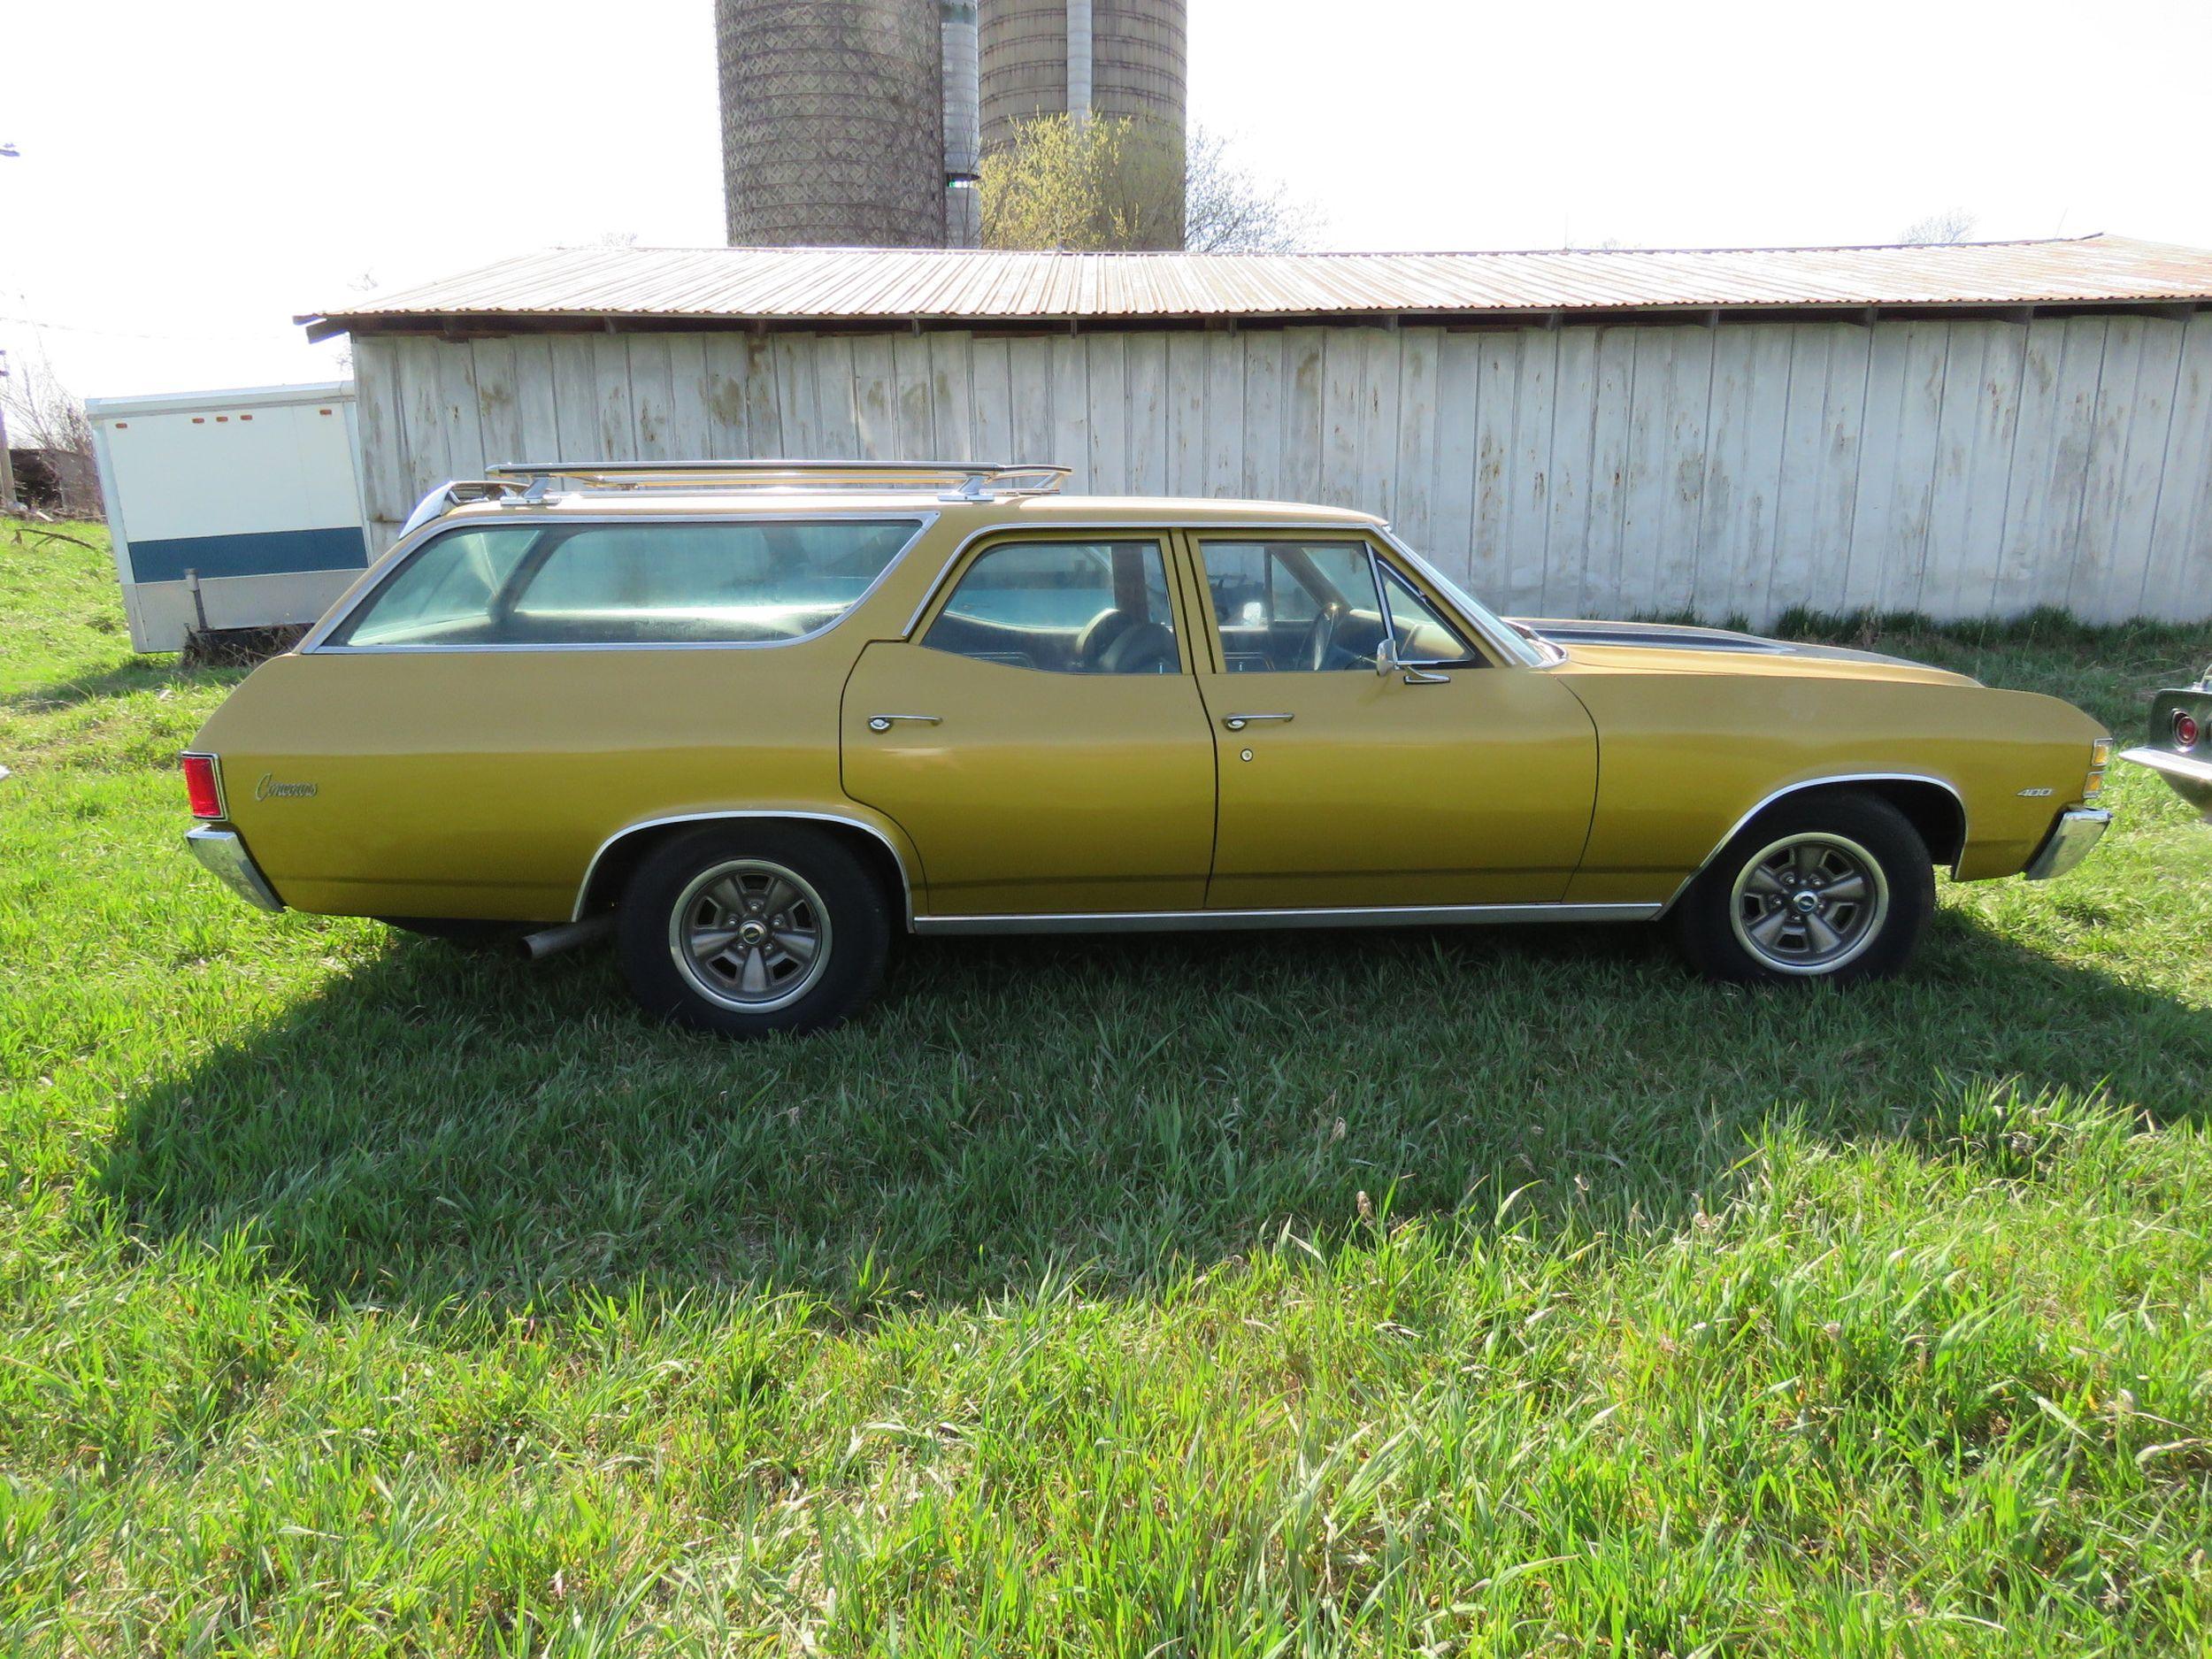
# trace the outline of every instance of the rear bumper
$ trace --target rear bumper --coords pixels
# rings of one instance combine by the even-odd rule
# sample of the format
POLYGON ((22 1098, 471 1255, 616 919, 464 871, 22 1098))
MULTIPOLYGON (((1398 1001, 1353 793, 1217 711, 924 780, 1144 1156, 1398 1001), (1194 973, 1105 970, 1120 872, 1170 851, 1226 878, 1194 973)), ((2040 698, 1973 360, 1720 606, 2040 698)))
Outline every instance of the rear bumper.
POLYGON ((261 910, 276 912, 285 908, 248 851, 241 837, 234 831, 201 825, 187 832, 187 844, 201 864, 242 899, 261 910))
POLYGON ((2212 820, 2212 761, 2169 750, 2139 746, 2123 752, 2120 758, 2158 771, 2178 794, 2193 807, 2212 820))
POLYGON ((2049 879, 2069 872, 2085 859, 2111 823, 2111 813, 2104 809, 2077 807, 2063 811, 2046 841, 2024 872, 2028 880, 2049 879))

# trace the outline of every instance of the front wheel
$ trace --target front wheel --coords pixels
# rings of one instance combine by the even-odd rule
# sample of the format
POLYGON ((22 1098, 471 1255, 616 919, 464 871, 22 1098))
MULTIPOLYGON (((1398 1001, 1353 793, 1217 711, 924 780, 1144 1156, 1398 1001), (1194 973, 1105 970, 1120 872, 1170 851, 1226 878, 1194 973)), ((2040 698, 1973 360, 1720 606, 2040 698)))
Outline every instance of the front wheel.
POLYGON ((891 926, 881 888, 850 851, 835 841, 811 830, 768 823, 744 828, 711 827, 677 836, 647 856, 627 886, 616 916, 618 954, 633 993, 649 1014, 695 1028, 733 1037, 818 1031, 837 1024, 866 1001, 880 981, 891 926))
POLYGON ((1854 982, 1892 976, 1907 963, 1934 907, 1934 880, 1929 850, 1912 824, 1892 804, 1870 795, 1835 793, 1789 799, 1762 815, 1735 836, 1682 896, 1670 917, 1678 942, 1694 967, 1717 980, 1748 983, 1854 982))

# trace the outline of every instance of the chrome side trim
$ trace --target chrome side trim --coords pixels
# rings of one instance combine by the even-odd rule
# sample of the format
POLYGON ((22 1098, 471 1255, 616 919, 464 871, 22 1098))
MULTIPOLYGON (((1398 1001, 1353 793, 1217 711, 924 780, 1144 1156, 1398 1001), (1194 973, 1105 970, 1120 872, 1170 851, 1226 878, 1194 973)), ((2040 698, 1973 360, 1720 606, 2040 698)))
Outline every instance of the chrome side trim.
POLYGON ((1064 532, 1119 532, 1167 544, 1175 534, 1233 535, 1279 532, 1327 532, 1341 536, 1383 535, 1379 523, 1353 520, 1319 521, 1288 519, 1275 521, 1225 521, 1197 526, 1180 519, 1171 522, 1136 522, 1122 519, 1042 521, 1030 526, 1018 518, 986 526, 969 534, 950 553, 896 638, 909 641, 962 563, 970 548, 984 537, 1031 534, 1041 540, 1059 538, 1064 532))
POLYGON ((1540 922, 1584 923, 1643 921, 1657 917, 1663 907, 1651 903, 1587 903, 1536 902, 1475 905, 1064 913, 1002 916, 916 916, 910 925, 917 934, 999 934, 1236 931, 1307 927, 1384 927, 1403 926, 1485 925, 1540 922))
POLYGON ((295 648, 300 654, 499 654, 503 653, 778 649, 818 640, 846 623, 870 602, 942 515, 920 508, 911 511, 808 511, 683 514, 601 512, 447 521, 442 518, 426 527, 411 543, 403 534, 295 648), (812 631, 784 640, 756 641, 687 641, 532 644, 528 643, 333 646, 322 642, 373 599, 397 571, 438 537, 486 526, 526 523, 540 527, 600 525, 810 523, 829 521, 910 522, 915 530, 859 596, 832 621, 812 631))
POLYGON ((727 820, 782 820, 832 823, 864 832, 886 848, 901 875, 904 917, 910 928, 914 917, 911 876, 895 844, 878 827, 857 817, 817 810, 763 809, 709 810, 664 816, 634 822, 616 832, 600 844, 588 862, 572 910, 572 921, 583 919, 585 901, 603 857, 613 846, 634 834, 673 825, 727 820))
POLYGON ((1787 796, 1811 789, 1857 783, 1897 781, 1931 784, 1944 789, 1959 805, 1962 826, 1962 853, 1969 837, 1970 824, 1966 805, 1959 789, 1947 780, 1924 773, 1875 772, 1829 775, 1794 782, 1770 793, 1744 813, 1719 839, 1694 870, 1680 883, 1661 908, 1662 913, 1671 910, 1694 881, 1704 873, 1732 840, 1762 812, 1787 796))
POLYGON ((2023 873, 2027 880, 2039 881, 2064 875, 2080 864, 2101 839, 2112 820, 2111 811, 2095 808, 2072 808, 2062 812, 2046 841, 2023 873))
POLYGON ((187 831, 187 844, 202 865, 242 899, 259 909, 274 913, 286 908, 250 856, 241 837, 234 831, 204 826, 187 831))

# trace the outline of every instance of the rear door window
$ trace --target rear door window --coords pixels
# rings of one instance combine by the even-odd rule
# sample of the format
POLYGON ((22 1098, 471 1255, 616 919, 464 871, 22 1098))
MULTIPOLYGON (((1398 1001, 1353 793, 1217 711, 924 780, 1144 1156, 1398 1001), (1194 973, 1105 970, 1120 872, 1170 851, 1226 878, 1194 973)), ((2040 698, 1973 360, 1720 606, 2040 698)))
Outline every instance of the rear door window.
POLYGON ((330 640, 330 644, 359 647, 715 644, 769 644, 804 638, 837 622, 866 593, 920 528, 918 520, 837 520, 493 526, 456 530, 420 548, 330 640))

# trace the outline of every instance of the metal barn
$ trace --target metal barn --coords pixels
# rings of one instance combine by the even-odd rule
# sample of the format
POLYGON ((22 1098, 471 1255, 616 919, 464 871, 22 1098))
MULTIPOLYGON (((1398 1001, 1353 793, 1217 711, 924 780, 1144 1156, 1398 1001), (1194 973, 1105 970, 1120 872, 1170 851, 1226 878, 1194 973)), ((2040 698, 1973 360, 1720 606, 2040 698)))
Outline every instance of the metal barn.
POLYGON ((424 491, 500 460, 858 457, 1064 461, 1086 491, 1301 499, 1372 509, 1491 603, 1517 614, 1692 613, 1768 623, 1786 608, 1916 610, 1954 619, 2062 605, 2090 619, 2212 616, 2212 252, 2103 236, 2069 241, 1871 249, 1434 255, 1074 255, 877 249, 578 250, 533 255, 302 321, 354 339, 364 495, 373 543, 385 545, 424 491))

